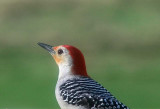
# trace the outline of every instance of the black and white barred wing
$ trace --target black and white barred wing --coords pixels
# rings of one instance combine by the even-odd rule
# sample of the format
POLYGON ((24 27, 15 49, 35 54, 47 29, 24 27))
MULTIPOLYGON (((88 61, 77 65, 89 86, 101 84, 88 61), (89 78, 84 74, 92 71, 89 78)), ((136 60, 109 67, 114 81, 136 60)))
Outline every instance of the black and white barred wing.
POLYGON ((86 77, 82 77, 80 78, 76 78, 68 80, 60 86, 60 95, 62 96, 63 100, 69 104, 80 106, 88 107, 90 109, 130 109, 128 108, 120 102, 108 91, 102 86, 98 83, 90 78, 86 77))

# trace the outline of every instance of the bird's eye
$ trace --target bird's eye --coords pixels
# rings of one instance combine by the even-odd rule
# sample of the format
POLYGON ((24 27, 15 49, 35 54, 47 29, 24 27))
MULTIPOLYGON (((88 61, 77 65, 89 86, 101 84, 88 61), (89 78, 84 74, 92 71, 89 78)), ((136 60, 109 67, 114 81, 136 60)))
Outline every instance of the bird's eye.
POLYGON ((63 50, 61 49, 60 50, 59 48, 58 53, 60 56, 63 52, 63 50))

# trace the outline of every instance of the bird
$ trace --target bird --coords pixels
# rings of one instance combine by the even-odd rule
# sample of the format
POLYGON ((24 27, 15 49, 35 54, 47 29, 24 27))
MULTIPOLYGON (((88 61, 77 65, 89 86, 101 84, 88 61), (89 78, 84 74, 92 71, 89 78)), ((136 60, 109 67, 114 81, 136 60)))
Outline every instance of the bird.
POLYGON ((83 55, 81 51, 77 48, 73 46, 69 45, 52 46, 44 43, 38 42, 37 44, 48 51, 54 59, 57 64, 59 68, 59 71, 57 83, 55 88, 55 92, 56 98, 61 109, 129 109, 128 107, 118 100, 106 89, 100 84, 91 78, 88 74, 86 69, 85 60, 83 55))

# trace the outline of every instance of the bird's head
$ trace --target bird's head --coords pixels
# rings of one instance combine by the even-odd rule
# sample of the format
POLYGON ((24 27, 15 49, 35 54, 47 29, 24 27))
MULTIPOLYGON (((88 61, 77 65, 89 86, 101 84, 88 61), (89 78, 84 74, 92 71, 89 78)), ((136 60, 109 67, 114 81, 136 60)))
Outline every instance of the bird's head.
POLYGON ((52 56, 56 62, 59 67, 59 78, 63 76, 70 75, 75 75, 88 76, 87 74, 85 62, 84 57, 80 50, 79 50, 75 47, 68 45, 62 45, 53 47, 53 46, 46 44, 42 43, 38 43, 38 45, 39 45, 48 51, 52 56))

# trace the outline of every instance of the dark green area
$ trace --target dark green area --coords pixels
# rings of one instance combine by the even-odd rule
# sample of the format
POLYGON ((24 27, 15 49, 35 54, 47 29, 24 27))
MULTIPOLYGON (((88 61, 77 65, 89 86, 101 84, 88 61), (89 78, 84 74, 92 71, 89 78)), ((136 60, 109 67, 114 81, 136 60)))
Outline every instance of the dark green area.
POLYGON ((93 0, 77 1, 68 0, 56 1, 35 1, 1 0, 0 3, 0 108, 9 109, 37 108, 54 109, 59 108, 54 93, 54 91, 58 75, 58 68, 51 56, 44 50, 37 45, 37 42, 42 42, 57 46, 58 45, 66 44, 73 45, 80 49, 83 53, 85 55, 87 67, 89 75, 100 83, 121 101, 132 109, 159 109, 160 91, 160 12, 159 1, 154 0, 150 1, 146 0, 138 1, 139 0, 131 1, 122 0, 118 1, 114 0, 100 1, 93 0))

